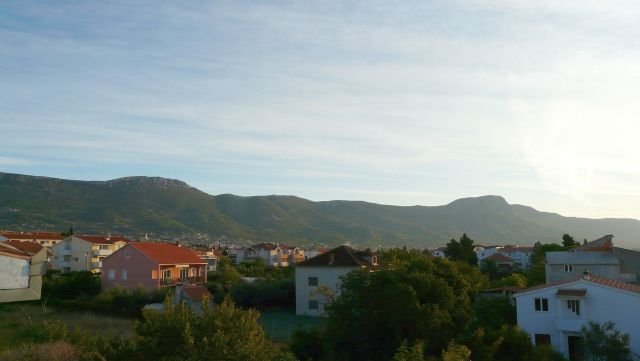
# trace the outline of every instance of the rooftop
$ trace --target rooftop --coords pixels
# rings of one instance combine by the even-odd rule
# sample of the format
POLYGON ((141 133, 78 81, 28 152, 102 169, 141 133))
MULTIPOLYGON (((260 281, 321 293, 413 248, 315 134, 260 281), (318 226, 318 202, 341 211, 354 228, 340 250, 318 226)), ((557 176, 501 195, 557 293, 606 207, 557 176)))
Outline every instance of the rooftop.
POLYGON ((628 283, 618 280, 609 279, 595 276, 593 275, 586 276, 576 277, 555 282, 526 289, 520 293, 527 293, 529 292, 543 289, 556 287, 581 281, 584 281, 592 283, 606 286, 626 291, 640 294, 640 285, 628 283))
POLYGON ((603 265, 606 264, 619 264, 620 262, 609 252, 585 252, 564 251, 560 252, 546 252, 546 262, 550 264, 599 264, 603 265))
POLYGON ((17 249, 18 250, 31 255, 35 254, 41 251, 44 247, 37 243, 30 241, 24 241, 12 239, 5 242, 3 242, 17 249))
POLYGON ((132 242, 132 241, 122 236, 116 235, 117 236, 107 235, 82 235, 84 234, 76 235, 74 233, 73 237, 79 238, 91 243, 96 244, 112 244, 119 241, 124 242, 132 242))
POLYGON ((130 242, 128 245, 135 248, 158 264, 206 264, 206 262, 194 252, 184 247, 169 243, 161 242, 130 242))
POLYGON ((342 267, 359 267, 374 266, 365 257, 372 255, 370 252, 360 251, 344 245, 342 245, 331 250, 301 262, 296 265, 297 267, 312 266, 310 267, 319 266, 342 267))

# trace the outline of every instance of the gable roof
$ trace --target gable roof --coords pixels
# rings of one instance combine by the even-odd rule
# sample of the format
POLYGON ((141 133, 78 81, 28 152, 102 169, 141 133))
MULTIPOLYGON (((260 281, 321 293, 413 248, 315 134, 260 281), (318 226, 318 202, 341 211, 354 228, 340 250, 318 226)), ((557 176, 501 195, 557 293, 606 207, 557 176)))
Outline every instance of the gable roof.
POLYGON ((636 285, 618 280, 609 279, 591 275, 572 278, 554 282, 544 285, 542 285, 526 289, 519 293, 517 296, 544 289, 557 287, 583 281, 605 286, 629 292, 640 294, 640 285, 636 285))
POLYGON ((64 238, 60 233, 52 232, 25 232, 5 231, 1 231, 0 235, 10 240, 14 239, 17 240, 61 240, 64 238))
POLYGON ((534 251, 534 247, 526 247, 510 246, 506 246, 498 250, 498 252, 505 253, 521 252, 524 253, 531 253, 534 251))
POLYGON ((153 261, 158 264, 206 264, 206 262, 194 252, 187 248, 178 246, 174 244, 163 242, 131 242, 127 244, 136 249, 153 261))
POLYGON ((95 244, 112 244, 119 241, 124 242, 132 242, 132 241, 122 236, 99 235, 74 235, 72 236, 86 241, 95 244))
POLYGON ((371 254, 361 251, 359 251, 345 245, 342 245, 331 250, 306 260, 297 264, 296 267, 313 266, 346 267, 359 267, 374 266, 363 257, 371 254))
POLYGON ((205 287, 200 286, 197 286, 193 287, 184 287, 182 290, 184 294, 185 295, 190 299, 193 301, 200 301, 206 296, 210 299, 208 300, 213 300, 213 296, 212 295, 205 287))
POLYGON ((28 254, 13 247, 3 242, 0 242, 0 255, 15 258, 26 260, 30 260, 31 258, 28 254))
POLYGON ((613 252, 613 241, 614 235, 606 235, 598 239, 593 241, 585 244, 579 247, 572 249, 571 252, 613 252))
POLYGON ((35 242, 29 241, 11 240, 3 242, 25 253, 32 255, 38 253, 45 247, 35 242))
POLYGON ((621 264, 610 252, 583 252, 563 251, 558 252, 546 252, 546 262, 550 264, 621 264))

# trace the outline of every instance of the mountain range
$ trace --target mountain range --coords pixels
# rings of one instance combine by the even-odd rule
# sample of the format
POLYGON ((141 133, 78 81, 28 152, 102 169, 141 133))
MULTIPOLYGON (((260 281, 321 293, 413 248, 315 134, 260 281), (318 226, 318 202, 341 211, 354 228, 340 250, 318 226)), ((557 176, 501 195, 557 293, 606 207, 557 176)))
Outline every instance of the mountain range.
POLYGON ((594 239, 606 234, 615 234, 617 245, 632 247, 640 246, 640 221, 633 219, 594 219, 567 217, 553 213, 541 212, 524 205, 510 204, 501 196, 485 196, 459 199, 443 206, 395 206, 356 201, 328 201, 316 202, 293 196, 276 195, 243 197, 230 194, 210 195, 178 180, 155 177, 128 177, 105 181, 79 181, 4 173, 0 173, 0 228, 16 230, 66 230, 70 225, 80 232, 112 232, 130 235, 152 234, 156 235, 207 234, 212 238, 222 237, 260 241, 268 240, 306 244, 310 243, 332 245, 348 242, 361 246, 383 246, 402 245, 428 247, 441 245, 465 232, 479 244, 531 244, 536 241, 547 242, 559 242, 563 233, 568 233, 578 240, 594 239))

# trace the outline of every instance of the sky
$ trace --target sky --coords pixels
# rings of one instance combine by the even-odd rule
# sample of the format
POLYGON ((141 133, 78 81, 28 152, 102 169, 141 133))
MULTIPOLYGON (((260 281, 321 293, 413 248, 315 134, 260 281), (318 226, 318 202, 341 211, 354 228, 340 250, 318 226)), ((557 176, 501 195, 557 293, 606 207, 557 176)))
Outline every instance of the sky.
POLYGON ((633 1, 519 1, 515 0, 377 1, 97 1, 6 1, 0 3, 0 135, 0 171, 80 180, 103 180, 136 175, 176 178, 211 194, 232 193, 240 195, 289 194, 315 200, 347 199, 399 205, 441 205, 463 197, 491 194, 504 196, 509 203, 527 204, 541 210, 582 217, 640 217, 640 21, 640 3, 633 1))

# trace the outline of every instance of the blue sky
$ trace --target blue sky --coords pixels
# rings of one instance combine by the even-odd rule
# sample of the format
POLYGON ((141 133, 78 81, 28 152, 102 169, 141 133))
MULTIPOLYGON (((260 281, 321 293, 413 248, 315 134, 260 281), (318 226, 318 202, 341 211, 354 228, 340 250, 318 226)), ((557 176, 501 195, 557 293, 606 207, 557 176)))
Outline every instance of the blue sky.
POLYGON ((0 3, 0 127, 0 171, 97 181, 135 174, 178 178, 211 194, 292 194, 315 200, 354 199, 397 205, 437 205, 462 197, 489 194, 503 195, 508 201, 568 215, 591 217, 640 217, 640 147, 639 142, 640 6, 630 1, 496 1, 452 0, 387 2, 371 1, 274 2, 206 1, 157 2, 131 1, 18 1, 0 3))

